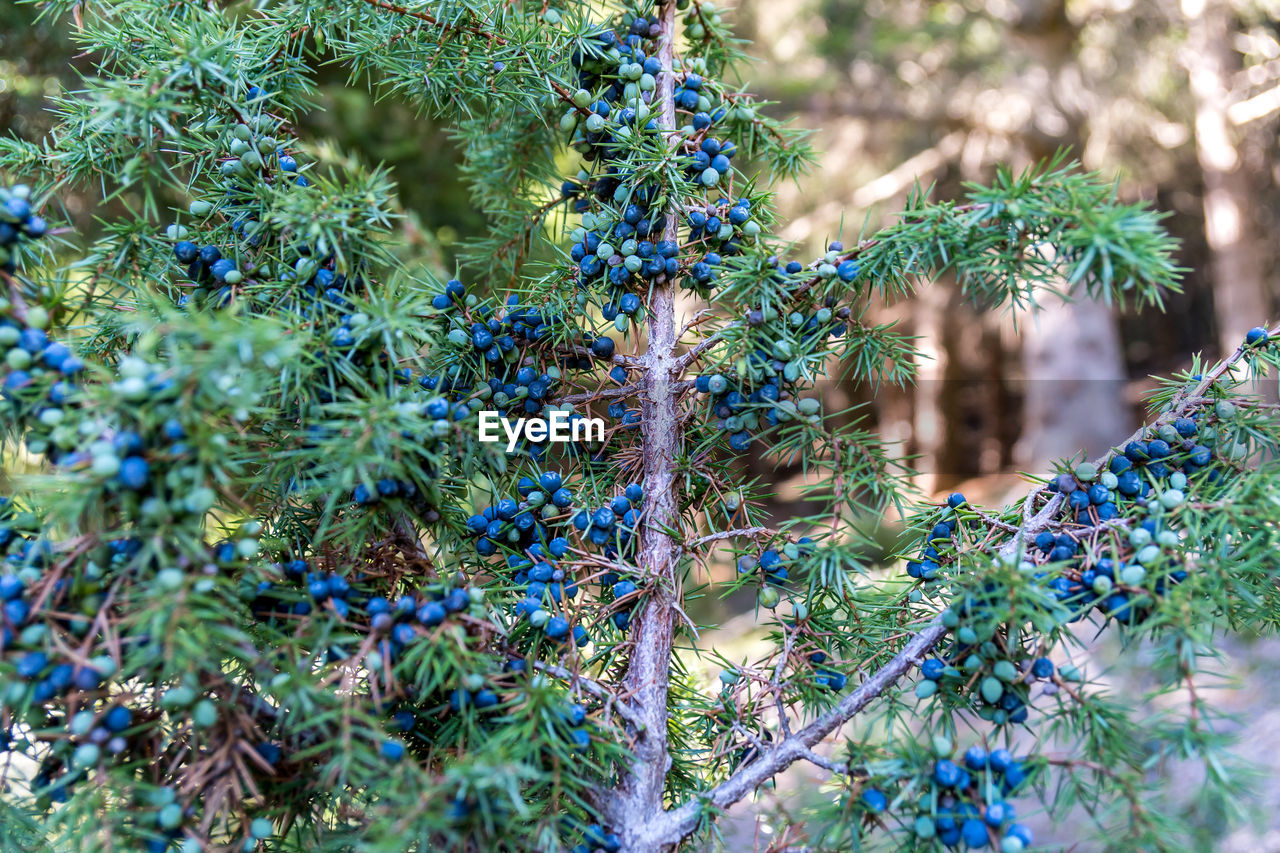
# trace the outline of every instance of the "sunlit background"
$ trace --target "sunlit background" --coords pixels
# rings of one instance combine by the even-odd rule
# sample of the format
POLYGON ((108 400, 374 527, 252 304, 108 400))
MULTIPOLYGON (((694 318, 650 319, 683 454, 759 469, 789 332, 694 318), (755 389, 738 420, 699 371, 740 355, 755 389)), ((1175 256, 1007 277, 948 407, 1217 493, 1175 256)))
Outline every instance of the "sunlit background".
MULTIPOLYGON (((960 196, 966 182, 988 180, 999 162, 1021 170, 1066 148, 1087 167, 1114 178, 1120 198, 1149 200, 1168 213, 1167 227, 1182 240, 1183 291, 1167 295, 1165 313, 1082 302, 1047 302, 1035 313, 982 313, 965 303, 951 281, 935 281, 911 301, 878 307, 879 317, 918 337, 920 382, 906 390, 829 387, 829 406, 865 403, 867 416, 922 472, 918 485, 927 495, 962 490, 975 502, 1000 503, 1024 488, 1017 472, 1041 470, 1055 457, 1101 452, 1139 425, 1151 376, 1187 369, 1197 352, 1212 360, 1234 348, 1247 328, 1280 316, 1280 0, 1228 3, 1199 0, 970 0, 950 3, 901 0, 725 0, 756 64, 746 68, 740 84, 775 103, 773 112, 811 130, 817 161, 806 179, 777 187, 778 233, 795 242, 795 258, 814 257, 834 238, 848 243, 890 221, 917 182, 942 199, 960 196)), ((459 159, 447 135, 400 104, 381 102, 322 73, 321 105, 301 130, 312 139, 328 139, 334 158, 349 156, 393 166, 405 211, 406 254, 444 274, 455 272, 455 249, 486 226, 457 173, 459 159)), ((1280 662, 1280 645, 1245 640, 1230 641, 1220 669, 1229 678, 1248 679, 1249 688, 1224 690, 1221 702, 1239 712, 1240 757, 1260 763, 1258 826, 1226 835, 1218 808, 1195 801, 1195 771, 1161 766, 1171 801, 1184 804, 1201 828, 1204 849, 1243 851, 1280 850, 1280 771, 1269 758, 1280 751, 1280 681, 1266 677, 1280 662)), ((0 127, 35 140, 49 127, 44 100, 89 67, 63 30, 35 20, 31 7, 0 3, 0 127)), ((724 841, 728 850, 781 846, 781 820, 767 797, 740 807, 724 841)), ((752 597, 704 603, 701 618, 728 621, 718 637, 748 656, 756 631, 752 597)), ((1142 690, 1145 671, 1131 656, 1106 678, 1116 689, 1142 690)), ((62 200, 79 229, 92 234, 100 208, 74 194, 62 200)), ((806 766, 778 779, 791 796, 823 796, 806 766)), ((780 512, 797 492, 792 472, 757 469, 780 486, 780 512)), ((886 519, 883 553, 868 557, 890 573, 894 519, 886 519)), ((1116 660, 1116 650, 1102 641, 1097 669, 1116 660)))

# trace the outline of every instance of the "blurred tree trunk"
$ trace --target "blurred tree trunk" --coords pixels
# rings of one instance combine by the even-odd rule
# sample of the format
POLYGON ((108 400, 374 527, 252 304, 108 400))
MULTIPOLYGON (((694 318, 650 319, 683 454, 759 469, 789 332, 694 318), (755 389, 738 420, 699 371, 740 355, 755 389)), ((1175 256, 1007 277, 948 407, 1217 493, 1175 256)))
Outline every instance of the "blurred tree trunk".
POLYGON ((1247 330, 1269 318, 1269 308, 1265 282, 1263 249, 1254 228, 1255 214, 1249 176, 1241 166, 1239 154, 1228 127, 1229 75, 1232 63, 1230 7, 1225 3, 1202 0, 1182 0, 1182 11, 1188 26, 1187 48, 1181 53, 1195 104, 1195 143, 1204 183, 1203 201, 1206 241, 1209 248, 1217 331, 1221 355, 1229 353, 1238 345, 1247 330))
MULTIPOLYGON (((1089 458, 1102 454, 1116 437, 1128 431, 1131 414, 1125 400, 1126 371, 1116 317, 1112 306, 1093 301, 1083 289, 1076 289, 1070 302, 1047 302, 1037 312, 1024 318, 1021 359, 1024 384, 1022 429, 1014 451, 1014 459, 1022 468, 1041 468, 1051 460, 1085 451, 1089 458)), ((1088 149, 1087 141, 1102 110, 1094 110, 1092 93, 1082 90, 1077 58, 1078 34, 1068 21, 1064 0, 1024 0, 1020 5, 1019 31, 1045 60, 1051 75, 1032 78, 1031 97, 1042 103, 1050 103, 1076 127, 1085 128, 1083 140, 1077 133, 1074 147, 1088 149)), ((1027 137, 1032 155, 1042 159, 1053 152, 1035 149, 1036 136, 1027 137)))
POLYGON ((1081 292, 1079 301, 1046 307, 1025 320, 1022 354, 1025 386, 1022 433, 1015 450, 1015 459, 1022 468, 1041 468, 1053 458, 1069 456, 1083 450, 1090 459, 1106 451, 1117 438, 1131 430, 1131 415, 1125 402, 1126 377, 1115 318, 1110 306, 1089 299, 1081 292))

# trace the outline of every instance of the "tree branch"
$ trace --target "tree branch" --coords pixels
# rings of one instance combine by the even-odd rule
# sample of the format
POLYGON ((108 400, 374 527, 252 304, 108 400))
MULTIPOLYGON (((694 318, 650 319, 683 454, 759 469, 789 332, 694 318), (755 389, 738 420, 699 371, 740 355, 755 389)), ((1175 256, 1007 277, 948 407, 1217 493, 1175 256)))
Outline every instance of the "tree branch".
MULTIPOLYGON (((634 758, 604 806, 613 826, 622 836, 625 851, 651 853, 662 844, 652 830, 666 821, 663 803, 665 780, 670 764, 667 727, 669 680, 673 644, 681 598, 676 556, 679 539, 673 535, 680 523, 676 489, 679 434, 678 402, 681 390, 677 366, 674 282, 663 276, 653 286, 648 307, 648 345, 640 371, 642 452, 645 500, 637 563, 650 581, 644 603, 632 626, 632 648, 623 680, 624 694, 639 722, 634 724, 634 758)), ((658 82, 659 126, 668 145, 674 144, 673 133, 676 127, 673 66, 676 0, 663 0, 659 8, 658 58, 663 66, 658 82)), ((678 212, 670 205, 664 213, 664 240, 678 241, 678 212)))
MULTIPOLYGON (((807 760, 838 772, 840 765, 817 756, 811 749, 889 689, 940 642, 947 632, 939 613, 908 641, 892 659, 839 701, 837 705, 797 732, 773 741, 773 746, 710 791, 666 813, 651 837, 666 845, 674 844, 696 831, 705 814, 713 810, 723 810, 750 794, 766 781, 799 760, 807 760)), ((1120 446, 1139 439, 1154 426, 1170 422, 1208 401, 1206 394, 1211 386, 1244 358, 1249 349, 1242 343, 1233 354, 1205 373, 1196 385, 1175 395, 1168 410, 1123 441, 1120 446)), ((1044 491, 1044 486, 1032 490, 1024 500, 1022 525, 996 552, 1002 556, 1017 555, 1025 542, 1056 523, 1064 500, 1063 494, 1055 494, 1037 511, 1034 507, 1036 497, 1044 491)), ((1096 461, 1100 466, 1109 456, 1109 452, 1096 461)), ((1269 332, 1270 336, 1280 335, 1278 328, 1269 332)))

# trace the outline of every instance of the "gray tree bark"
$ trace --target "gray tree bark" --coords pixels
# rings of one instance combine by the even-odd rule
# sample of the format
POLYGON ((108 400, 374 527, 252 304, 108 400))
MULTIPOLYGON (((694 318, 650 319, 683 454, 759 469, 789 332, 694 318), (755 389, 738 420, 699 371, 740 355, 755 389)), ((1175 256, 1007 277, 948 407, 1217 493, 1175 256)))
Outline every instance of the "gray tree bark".
POLYGON ((1090 459, 1105 452, 1117 436, 1132 430, 1130 408, 1124 403, 1125 377, 1119 334, 1111 308, 1079 293, 1077 301, 1049 306, 1025 318, 1022 357, 1024 380, 1023 429, 1015 450, 1015 460, 1023 469, 1044 468, 1049 461, 1084 451, 1090 459))

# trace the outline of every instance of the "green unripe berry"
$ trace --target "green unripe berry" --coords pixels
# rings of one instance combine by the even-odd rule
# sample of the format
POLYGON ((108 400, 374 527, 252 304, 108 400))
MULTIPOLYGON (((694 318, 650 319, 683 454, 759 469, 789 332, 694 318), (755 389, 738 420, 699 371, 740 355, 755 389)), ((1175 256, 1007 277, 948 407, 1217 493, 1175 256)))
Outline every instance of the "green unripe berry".
POLYGON ((185 581, 185 573, 180 569, 171 567, 163 569, 157 573, 156 579, 161 588, 168 591, 174 591, 182 587, 185 581))
POLYGON ((183 506, 191 514, 203 514, 209 511, 216 503, 216 493, 208 487, 197 487, 183 500, 183 506))
POLYGON ((1059 673, 1064 680, 1076 682, 1083 681, 1083 673, 1075 666, 1068 664, 1059 667, 1059 673))
POLYGON ((1003 682, 1009 683, 1014 681, 1018 676, 1018 671, 1016 666, 1009 660, 1000 660, 993 667, 993 675, 1003 682))
POLYGON ((1127 586, 1133 587, 1140 586, 1145 579, 1146 571, 1141 565, 1132 565, 1127 567, 1121 572, 1120 579, 1121 583, 1127 586))
POLYGON ((196 727, 201 728, 209 728, 216 724, 218 717, 218 712, 216 704, 208 699, 201 699, 195 706, 192 712, 192 720, 196 727))
POLYGON ((98 764, 101 754, 100 748, 97 744, 91 743, 86 743, 78 746, 73 755, 73 763, 77 768, 85 769, 93 767, 98 764))
POLYGON ((157 821, 160 827, 167 830, 175 829, 181 825, 183 818, 183 814, 182 807, 176 803, 171 803, 161 808, 157 816, 157 821))
POLYGON ((196 699, 195 690, 183 684, 166 690, 161 699, 161 706, 167 710, 173 710, 188 707, 196 699))
POLYGON ((1098 477, 1098 471, 1097 466, 1092 463, 1082 463, 1075 468, 1074 474, 1077 480, 1084 482, 1088 482, 1092 481, 1098 477))
POLYGON ((15 347, 7 352, 5 360, 6 364, 13 370, 26 370, 32 363, 33 359, 30 353, 19 347, 15 347))
POLYGON ((87 735, 93 727, 95 719, 93 711, 83 710, 76 713, 72 718, 68 728, 71 734, 80 737, 87 735))
POLYGON ((94 455, 90 468, 93 474, 104 479, 112 477, 119 473, 121 463, 118 457, 113 454, 94 455))

